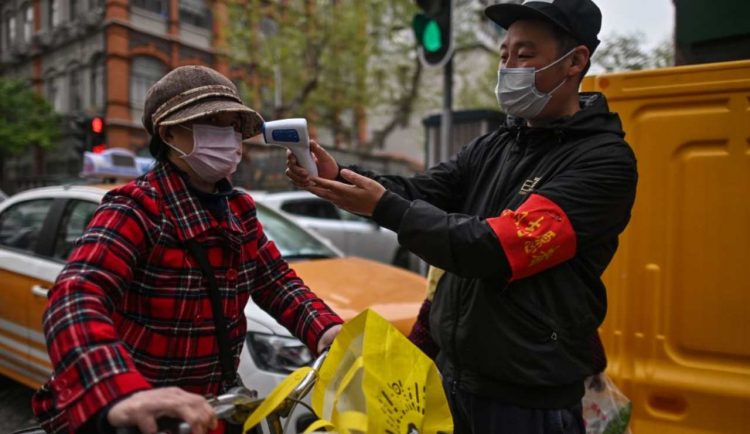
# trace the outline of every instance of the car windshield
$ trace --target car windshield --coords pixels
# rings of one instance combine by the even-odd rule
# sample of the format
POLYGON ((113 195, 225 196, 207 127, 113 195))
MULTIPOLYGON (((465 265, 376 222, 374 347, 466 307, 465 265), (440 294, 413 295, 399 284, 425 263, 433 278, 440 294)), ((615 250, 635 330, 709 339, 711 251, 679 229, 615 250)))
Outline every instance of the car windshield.
POLYGON ((283 257, 288 260, 303 259, 328 258, 337 256, 335 252, 315 238, 291 221, 282 216, 278 213, 256 202, 258 218, 263 226, 266 236, 274 242, 280 251, 283 257))

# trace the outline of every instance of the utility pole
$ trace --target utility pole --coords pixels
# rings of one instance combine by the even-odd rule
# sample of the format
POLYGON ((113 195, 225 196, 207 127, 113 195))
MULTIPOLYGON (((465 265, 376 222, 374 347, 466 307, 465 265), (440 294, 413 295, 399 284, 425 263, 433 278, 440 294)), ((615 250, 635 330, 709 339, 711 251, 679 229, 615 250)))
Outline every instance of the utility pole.
MULTIPOLYGON (((443 75, 444 86, 443 93, 443 108, 441 122, 440 149, 440 160, 444 161, 448 159, 450 151, 450 146, 452 130, 452 111, 453 65, 453 58, 452 55, 444 66, 443 75)), ((439 161, 436 159, 435 164, 439 161)))

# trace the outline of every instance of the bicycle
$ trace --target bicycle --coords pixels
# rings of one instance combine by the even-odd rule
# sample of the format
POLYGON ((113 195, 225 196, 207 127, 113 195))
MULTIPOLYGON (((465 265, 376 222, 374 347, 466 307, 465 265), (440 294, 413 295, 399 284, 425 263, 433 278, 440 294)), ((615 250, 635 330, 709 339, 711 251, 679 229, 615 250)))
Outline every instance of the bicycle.
MULTIPOLYGON (((308 372, 291 392, 263 418, 270 434, 284 434, 291 420, 290 416, 298 404, 305 406, 311 413, 315 414, 311 407, 302 401, 311 391, 318 378, 318 372, 329 351, 326 348, 311 365, 312 370, 308 372), (286 417, 286 422, 282 427, 282 421, 286 417)), ((250 415, 266 402, 266 398, 259 398, 257 392, 238 385, 225 393, 208 400, 219 419, 232 424, 244 424, 250 415)), ((191 428, 186 422, 166 417, 158 419, 157 424, 159 428, 158 434, 191 434, 191 428)), ((40 426, 19 429, 11 434, 46 434, 40 426)), ((137 427, 121 427, 116 430, 116 434, 139 434, 140 432, 137 427)), ((260 431, 260 423, 253 428, 258 434, 260 431)))

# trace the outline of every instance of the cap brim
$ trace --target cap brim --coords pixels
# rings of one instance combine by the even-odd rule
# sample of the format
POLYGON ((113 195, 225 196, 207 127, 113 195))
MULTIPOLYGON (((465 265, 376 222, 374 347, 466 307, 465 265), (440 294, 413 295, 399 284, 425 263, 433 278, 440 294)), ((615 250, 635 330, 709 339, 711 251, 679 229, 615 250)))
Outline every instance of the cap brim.
MULTIPOLYGON (((238 112, 242 118, 242 134, 243 140, 257 135, 261 133, 264 120, 258 113, 241 103, 221 97, 203 99, 180 110, 168 115, 159 122, 159 126, 166 126, 179 124, 213 114, 229 112, 238 112)), ((158 125, 153 129, 158 133, 158 125)))
POLYGON ((537 9, 525 5, 513 4, 496 4, 485 9, 485 15, 494 22, 506 30, 515 22, 520 19, 537 19, 545 21, 557 26, 568 32, 573 32, 567 25, 537 9))

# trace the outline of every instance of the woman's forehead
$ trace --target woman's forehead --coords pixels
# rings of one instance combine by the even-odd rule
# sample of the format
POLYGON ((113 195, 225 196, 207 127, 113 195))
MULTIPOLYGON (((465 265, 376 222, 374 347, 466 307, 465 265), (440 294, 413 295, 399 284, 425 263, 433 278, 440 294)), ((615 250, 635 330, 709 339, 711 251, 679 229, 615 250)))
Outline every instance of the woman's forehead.
POLYGON ((235 112, 218 112, 216 113, 212 113, 201 117, 194 120, 193 123, 210 122, 210 123, 219 122, 232 122, 240 119, 239 113, 235 112))

